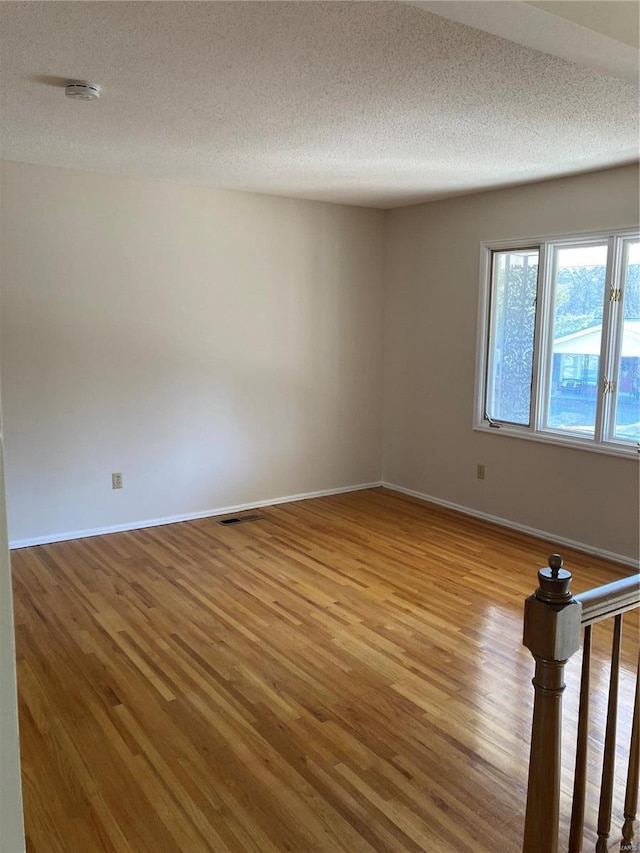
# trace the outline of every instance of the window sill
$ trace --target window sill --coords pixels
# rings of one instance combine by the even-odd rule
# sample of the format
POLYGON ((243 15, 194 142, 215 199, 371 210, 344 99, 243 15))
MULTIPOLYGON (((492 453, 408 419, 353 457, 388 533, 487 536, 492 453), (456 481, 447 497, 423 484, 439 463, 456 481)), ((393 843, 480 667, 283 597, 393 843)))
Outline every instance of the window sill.
POLYGON ((485 434, 502 435, 534 442, 553 445, 565 448, 598 453, 628 459, 639 459, 640 449, 635 445, 624 446, 613 444, 596 444, 588 440, 582 440, 576 436, 566 437, 550 432, 521 430, 514 427, 504 426, 497 428, 489 426, 486 422, 474 425, 474 430, 485 434))

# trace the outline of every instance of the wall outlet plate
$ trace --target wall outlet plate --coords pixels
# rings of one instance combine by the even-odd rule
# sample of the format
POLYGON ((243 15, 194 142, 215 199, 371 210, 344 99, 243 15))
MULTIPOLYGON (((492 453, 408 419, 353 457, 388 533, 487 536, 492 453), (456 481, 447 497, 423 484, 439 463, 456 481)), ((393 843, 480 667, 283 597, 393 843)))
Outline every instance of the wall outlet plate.
POLYGON ((122 475, 121 471, 116 473, 112 473, 112 489, 122 489, 123 487, 122 475))

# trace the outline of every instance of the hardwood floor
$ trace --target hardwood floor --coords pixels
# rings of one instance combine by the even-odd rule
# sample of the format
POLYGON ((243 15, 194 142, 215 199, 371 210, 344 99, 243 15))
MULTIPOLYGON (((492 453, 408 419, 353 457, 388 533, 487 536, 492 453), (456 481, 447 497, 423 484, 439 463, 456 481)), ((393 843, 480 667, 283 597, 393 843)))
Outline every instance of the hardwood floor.
MULTIPOLYGON (((227 528, 211 519, 13 551, 13 567, 26 828, 30 853, 91 853, 95 851, 255 853, 367 853, 371 851, 447 853, 516 853, 521 846, 532 700, 532 658, 521 646, 523 599, 535 590, 537 570, 555 546, 380 489, 261 509, 262 520, 227 528)), ((622 718, 618 765, 625 770, 637 649, 637 617, 626 616, 621 683, 622 718)), ((615 579, 631 570, 564 549, 565 564, 574 574, 574 593, 615 579)), ((604 653, 611 631, 594 629, 593 715, 597 722, 604 716, 607 670, 604 653)), ((571 767, 580 654, 568 666, 566 764, 571 767)), ((598 772, 600 734, 593 736, 592 770, 598 772)), ((616 830, 622 821, 619 795, 615 811, 616 830)))

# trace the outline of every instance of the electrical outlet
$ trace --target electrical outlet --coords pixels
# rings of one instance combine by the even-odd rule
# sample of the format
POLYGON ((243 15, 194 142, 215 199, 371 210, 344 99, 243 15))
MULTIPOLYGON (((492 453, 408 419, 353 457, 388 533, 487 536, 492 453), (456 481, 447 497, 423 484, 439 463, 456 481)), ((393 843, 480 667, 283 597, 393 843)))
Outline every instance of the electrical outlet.
POLYGON ((122 489, 123 487, 122 477, 122 473, 118 472, 119 473, 112 473, 112 489, 122 489))
POLYGON ((485 478, 485 465, 483 464, 477 464, 477 479, 482 480, 486 479, 485 478))

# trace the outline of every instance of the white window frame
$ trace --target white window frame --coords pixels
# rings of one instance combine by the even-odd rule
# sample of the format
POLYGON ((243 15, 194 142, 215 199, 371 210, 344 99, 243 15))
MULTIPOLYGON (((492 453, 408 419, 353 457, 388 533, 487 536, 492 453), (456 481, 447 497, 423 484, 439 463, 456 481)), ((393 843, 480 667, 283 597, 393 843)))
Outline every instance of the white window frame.
POLYGON ((638 226, 613 231, 580 233, 485 241, 480 244, 480 270, 473 430, 629 458, 639 458, 640 443, 624 442, 613 437, 611 428, 617 394, 605 393, 605 380, 618 381, 617 371, 621 344, 621 321, 618 316, 623 303, 625 282, 622 278, 622 266, 625 241, 640 238, 638 226), (593 437, 583 437, 546 426, 544 422, 547 407, 548 387, 551 370, 551 353, 553 344, 550 326, 554 281, 554 261, 556 250, 564 245, 590 244, 597 242, 608 242, 605 294, 610 293, 614 284, 621 289, 620 301, 612 302, 605 295, 600 360, 601 366, 597 396, 595 433, 593 437), (493 252, 540 248, 531 394, 531 426, 489 421, 485 409, 489 352, 489 334, 493 252), (607 428, 611 437, 606 437, 607 428))

